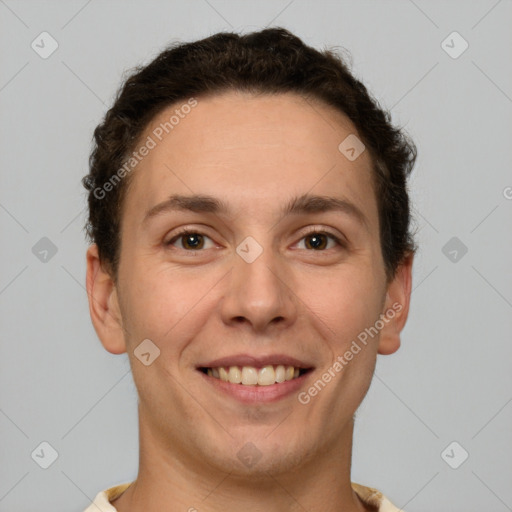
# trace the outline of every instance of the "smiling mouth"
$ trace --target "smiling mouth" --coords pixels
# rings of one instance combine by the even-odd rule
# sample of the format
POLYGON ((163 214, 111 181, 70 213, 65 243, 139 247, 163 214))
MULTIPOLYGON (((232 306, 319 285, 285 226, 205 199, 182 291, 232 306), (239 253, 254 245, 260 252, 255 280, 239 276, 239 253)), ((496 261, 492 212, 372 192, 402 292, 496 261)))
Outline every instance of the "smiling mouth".
POLYGON ((288 365, 267 365, 260 368, 252 366, 241 366, 217 367, 213 368, 203 367, 199 368, 199 370, 210 377, 234 384, 239 384, 245 386, 268 386, 296 379, 311 371, 313 368, 300 368, 288 365))

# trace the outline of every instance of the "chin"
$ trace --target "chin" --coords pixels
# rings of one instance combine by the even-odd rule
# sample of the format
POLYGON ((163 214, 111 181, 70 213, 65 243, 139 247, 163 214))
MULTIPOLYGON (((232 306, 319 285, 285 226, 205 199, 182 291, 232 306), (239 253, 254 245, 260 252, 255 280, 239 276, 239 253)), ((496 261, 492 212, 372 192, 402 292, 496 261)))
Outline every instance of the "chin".
POLYGON ((237 477, 243 479, 251 477, 252 481, 259 480, 263 481, 268 480, 270 476, 276 476, 280 474, 289 474, 297 470, 313 458, 316 452, 313 444, 309 442, 310 446, 298 439, 292 440, 283 436, 273 435, 268 436, 268 428, 266 432, 267 438, 261 435, 257 436, 236 436, 236 439, 230 439, 221 451, 217 443, 208 450, 204 450, 203 455, 207 453, 210 464, 219 471, 230 474, 230 477, 237 477))

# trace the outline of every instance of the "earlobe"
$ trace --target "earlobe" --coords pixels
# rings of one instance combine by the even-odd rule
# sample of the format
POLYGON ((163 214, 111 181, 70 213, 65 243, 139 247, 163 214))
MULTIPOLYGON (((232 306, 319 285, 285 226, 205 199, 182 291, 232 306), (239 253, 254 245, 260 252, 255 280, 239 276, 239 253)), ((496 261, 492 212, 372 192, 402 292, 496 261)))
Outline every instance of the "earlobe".
POLYGON ((398 268, 394 278, 388 285, 384 309, 382 313, 384 326, 380 333, 380 337, 378 351, 379 354, 387 355, 396 352, 400 346, 400 334, 404 327, 408 316, 412 286, 412 267, 414 254, 410 253, 405 258, 403 262, 398 268))
POLYGON ((86 256, 87 266, 86 286, 89 304, 89 309, 92 322, 96 332, 102 344, 107 351, 114 354, 120 354, 126 352, 126 346, 122 323, 122 317, 119 304, 116 286, 111 276, 102 266, 99 257, 98 248, 95 243, 88 248, 86 256))

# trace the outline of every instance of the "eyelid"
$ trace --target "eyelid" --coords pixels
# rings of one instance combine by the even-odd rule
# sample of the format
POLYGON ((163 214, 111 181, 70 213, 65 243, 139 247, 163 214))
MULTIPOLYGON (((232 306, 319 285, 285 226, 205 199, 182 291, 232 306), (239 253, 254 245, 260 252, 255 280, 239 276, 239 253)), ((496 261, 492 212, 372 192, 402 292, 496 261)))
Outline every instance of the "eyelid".
MULTIPOLYGON (((180 229, 175 233, 172 236, 168 241, 164 242, 164 246, 170 246, 180 238, 190 234, 197 234, 202 236, 208 238, 213 241, 213 238, 208 235, 200 228, 195 228, 185 227, 180 229)), ((201 250, 196 251, 185 251, 188 252, 201 252, 201 250)), ((185 249, 180 249, 183 250, 185 249)))
MULTIPOLYGON (((342 248, 347 248, 348 243, 344 236, 335 233, 329 229, 318 225, 305 228, 305 230, 299 232, 300 236, 299 240, 295 244, 303 240, 307 236, 313 234, 322 234, 332 239, 342 248)), ((197 234, 210 239, 215 243, 212 237, 211 237, 199 228, 184 227, 177 232, 166 242, 164 242, 164 246, 170 246, 181 237, 191 234, 197 234)), ((188 252, 201 252, 205 249, 200 249, 195 251, 191 250, 179 249, 188 252)), ((309 251, 312 252, 327 252, 324 250, 322 251, 309 251)))
MULTIPOLYGON (((327 236, 335 241, 340 247, 345 248, 347 247, 348 243, 344 236, 336 233, 328 228, 322 226, 316 225, 318 226, 311 226, 304 229, 306 230, 301 232, 301 237, 299 241, 305 237, 312 234, 322 234, 327 236)), ((320 252, 327 252, 325 251, 317 251, 320 252)))

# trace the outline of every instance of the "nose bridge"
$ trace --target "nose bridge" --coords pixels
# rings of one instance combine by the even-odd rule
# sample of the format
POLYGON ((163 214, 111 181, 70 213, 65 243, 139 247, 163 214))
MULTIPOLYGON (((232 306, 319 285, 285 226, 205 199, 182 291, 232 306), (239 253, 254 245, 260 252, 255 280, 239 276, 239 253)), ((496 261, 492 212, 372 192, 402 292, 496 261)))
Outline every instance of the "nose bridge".
POLYGON ((228 323, 244 319, 255 328, 264 329, 269 323, 275 323, 278 318, 281 323, 288 323, 294 320, 295 312, 295 307, 292 294, 286 283, 286 273, 281 259, 274 249, 269 234, 257 236, 263 243, 257 242, 256 237, 248 236, 237 246, 228 289, 224 298, 223 309, 224 321, 228 323))

